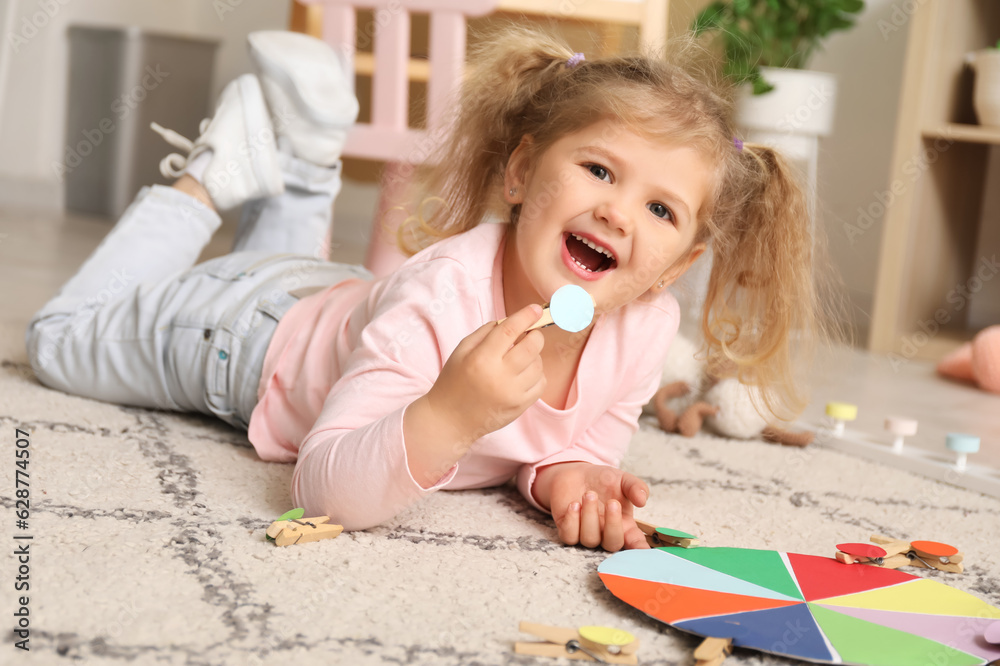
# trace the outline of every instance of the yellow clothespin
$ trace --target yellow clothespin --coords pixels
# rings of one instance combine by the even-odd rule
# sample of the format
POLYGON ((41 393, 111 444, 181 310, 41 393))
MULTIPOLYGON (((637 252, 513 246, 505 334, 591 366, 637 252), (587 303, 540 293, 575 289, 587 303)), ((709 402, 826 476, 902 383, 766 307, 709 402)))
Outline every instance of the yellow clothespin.
POLYGON ((270 525, 266 532, 266 538, 275 542, 276 546, 286 546, 295 544, 312 542, 337 537, 343 530, 342 525, 326 524, 329 520, 329 516, 324 516, 312 518, 303 518, 304 509, 298 508, 285 513, 270 525))
POLYGON ((702 643, 695 649, 694 654, 696 661, 696 666, 720 666, 732 651, 732 638, 726 638, 706 637, 702 643))
POLYGON ((699 546, 700 540, 695 536, 679 530, 654 526, 650 523, 644 521, 636 520, 636 524, 639 528, 646 536, 647 543, 652 547, 656 547, 673 546, 685 548, 691 548, 699 546))
POLYGON ((894 569, 909 565, 927 568, 934 568, 945 572, 960 573, 964 570, 961 564, 965 556, 954 547, 943 543, 928 541, 906 541, 873 534, 870 540, 876 545, 860 543, 847 543, 837 545, 836 559, 847 564, 859 563, 894 569))
POLYGON ((515 653, 528 655, 596 661, 600 663, 621 664, 637 664, 636 652, 640 642, 631 634, 625 631, 606 627, 584 626, 576 630, 522 621, 519 625, 519 630, 542 638, 545 642, 515 642, 515 653))

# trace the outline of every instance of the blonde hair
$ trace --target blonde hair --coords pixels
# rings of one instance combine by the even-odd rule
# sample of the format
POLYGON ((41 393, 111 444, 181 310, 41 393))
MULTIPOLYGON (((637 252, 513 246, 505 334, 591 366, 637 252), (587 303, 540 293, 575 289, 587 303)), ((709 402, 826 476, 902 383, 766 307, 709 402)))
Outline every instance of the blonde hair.
POLYGON ((794 372, 810 354, 809 342, 829 338, 837 325, 825 315, 814 273, 814 249, 806 198, 790 167, 778 152, 762 145, 744 144, 741 151, 734 144, 733 91, 699 55, 704 52, 687 39, 669 60, 637 55, 619 55, 567 65, 574 51, 553 36, 525 28, 511 27, 482 44, 472 57, 449 135, 426 166, 417 171, 416 210, 399 227, 396 241, 409 256, 443 238, 462 233, 480 224, 490 214, 516 225, 520 207, 507 204, 502 197, 504 171, 510 156, 526 134, 533 139, 525 147, 529 164, 560 138, 604 118, 614 118, 635 132, 652 139, 692 146, 714 166, 710 195, 698 214, 697 242, 710 242, 715 255, 702 322, 708 371, 713 377, 736 376, 742 383, 760 388, 758 410, 786 420, 801 412, 807 402, 794 372))

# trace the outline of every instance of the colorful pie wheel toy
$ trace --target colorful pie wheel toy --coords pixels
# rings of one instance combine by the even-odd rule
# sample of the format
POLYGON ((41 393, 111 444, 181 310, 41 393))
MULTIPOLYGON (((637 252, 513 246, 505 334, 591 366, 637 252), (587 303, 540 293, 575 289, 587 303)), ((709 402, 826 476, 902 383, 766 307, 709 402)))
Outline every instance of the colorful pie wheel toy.
POLYGON ((617 598, 653 618, 694 635, 731 640, 733 646, 819 663, 873 666, 976 666, 1000 659, 1000 610, 972 595, 928 578, 921 578, 902 571, 876 566, 846 566, 835 558, 765 550, 707 547, 689 548, 665 547, 644 550, 624 550, 602 561, 597 571, 606 588, 617 598))

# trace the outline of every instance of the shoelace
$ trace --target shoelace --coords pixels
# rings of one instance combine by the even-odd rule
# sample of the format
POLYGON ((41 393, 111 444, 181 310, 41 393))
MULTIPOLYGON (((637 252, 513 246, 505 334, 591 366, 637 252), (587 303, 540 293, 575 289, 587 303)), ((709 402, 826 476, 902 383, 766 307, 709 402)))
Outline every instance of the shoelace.
MULTIPOLYGON (((162 175, 167 178, 179 178, 184 172, 190 158, 190 154, 194 148, 194 143, 190 140, 173 130, 165 128, 153 121, 150 126, 156 132, 170 145, 186 152, 186 156, 176 153, 170 153, 160 161, 159 168, 162 175)), ((199 133, 203 135, 211 121, 211 118, 204 118, 199 125, 199 133)))

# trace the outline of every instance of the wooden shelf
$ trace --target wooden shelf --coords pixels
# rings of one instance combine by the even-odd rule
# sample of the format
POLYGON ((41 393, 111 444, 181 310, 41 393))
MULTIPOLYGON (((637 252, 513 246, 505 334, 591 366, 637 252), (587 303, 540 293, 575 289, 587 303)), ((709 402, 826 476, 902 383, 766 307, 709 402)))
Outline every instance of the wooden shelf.
POLYGON ((970 313, 972 303, 985 304, 986 290, 974 296, 984 284, 974 275, 988 252, 981 246, 986 237, 981 221, 989 207, 989 194, 997 187, 988 181, 990 155, 1000 143, 1000 127, 977 126, 972 102, 974 74, 964 61, 967 53, 994 45, 1000 29, 1000 3, 993 0, 921 0, 911 16, 890 178, 890 194, 879 199, 885 212, 869 345, 870 350, 935 361, 972 337, 970 313))
POLYGON ((938 138, 955 141, 985 144, 1000 145, 1000 127, 992 127, 955 123, 950 123, 936 127, 924 129, 922 133, 923 137, 936 139, 938 138))

